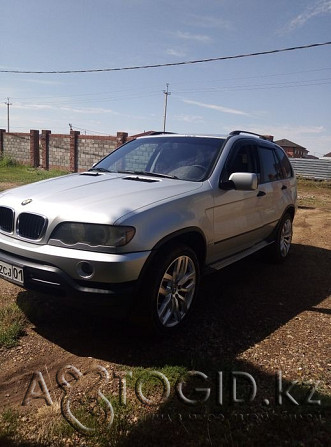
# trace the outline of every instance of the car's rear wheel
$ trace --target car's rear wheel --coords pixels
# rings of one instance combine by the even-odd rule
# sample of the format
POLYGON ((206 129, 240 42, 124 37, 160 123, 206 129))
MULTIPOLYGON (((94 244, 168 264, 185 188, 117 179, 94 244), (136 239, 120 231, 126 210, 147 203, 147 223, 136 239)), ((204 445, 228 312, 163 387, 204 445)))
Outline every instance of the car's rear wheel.
POLYGON ((149 326, 154 332, 166 334, 176 331, 182 327, 187 321, 188 317, 191 312, 198 288, 200 273, 199 263, 196 254, 191 248, 184 245, 172 246, 160 251, 153 260, 152 264, 144 276, 142 291, 140 296, 141 300, 141 310, 144 316, 143 320, 148 320, 149 326))
POLYGON ((283 262, 287 257, 289 253, 291 245, 293 232, 293 227, 292 223, 293 219, 289 213, 286 213, 281 220, 278 225, 276 233, 275 243, 270 246, 270 253, 273 261, 278 262, 283 262))

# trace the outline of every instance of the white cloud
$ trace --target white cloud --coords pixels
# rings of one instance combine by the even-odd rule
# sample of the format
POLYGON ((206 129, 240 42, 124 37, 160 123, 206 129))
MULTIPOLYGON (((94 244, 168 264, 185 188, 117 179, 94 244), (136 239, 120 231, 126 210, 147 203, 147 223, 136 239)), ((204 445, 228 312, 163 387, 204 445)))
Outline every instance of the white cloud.
POLYGON ((192 14, 188 17, 191 18, 191 24, 195 26, 198 26, 202 28, 218 28, 225 29, 229 30, 233 28, 233 27, 230 22, 218 17, 210 16, 201 16, 193 14, 192 14))
POLYGON ((65 83, 58 81, 42 79, 22 79, 23 81, 36 84, 45 85, 51 85, 49 86, 58 85, 62 85, 65 83))
POLYGON ((29 110, 57 110, 58 108, 50 105, 34 104, 26 104, 16 103, 13 105, 14 109, 29 110))
POLYGON ((110 109, 102 108, 87 107, 79 108, 75 108, 67 106, 61 106, 56 109, 58 109, 73 113, 81 113, 94 114, 96 113, 101 114, 105 114, 109 113, 118 115, 118 113, 110 109))
POLYGON ((188 123, 200 123, 204 122, 203 117, 201 116, 196 115, 180 114, 181 115, 176 115, 174 116, 174 120, 183 122, 188 123))
POLYGON ((324 132, 325 130, 323 126, 301 126, 287 125, 281 126, 271 126, 267 128, 263 129, 259 129, 259 133, 265 134, 270 133, 275 135, 277 139, 285 138, 289 139, 309 135, 318 135, 324 132), (288 138, 290 134, 291 138, 288 138))
POLYGON ((251 115, 243 111, 236 109, 228 108, 223 106, 212 104, 208 104, 196 101, 191 100, 183 99, 183 102, 187 104, 195 105, 200 107, 218 111, 224 113, 237 115, 246 116, 251 116, 251 115))
POLYGON ((286 25, 285 30, 288 31, 292 31, 296 29, 305 25, 308 21, 317 16, 327 15, 331 13, 331 0, 319 0, 313 4, 309 6, 301 13, 293 19, 286 25))
POLYGON ((178 50, 170 48, 171 49, 167 49, 167 54, 173 56, 177 57, 181 57, 181 58, 186 56, 185 52, 181 50, 178 50))
POLYGON ((320 134, 325 131, 324 127, 322 126, 301 126, 295 129, 296 131, 297 132, 301 134, 320 134))
POLYGON ((199 42, 203 43, 207 43, 212 41, 212 40, 209 36, 205 35, 197 34, 193 34, 189 32, 186 32, 178 31, 175 36, 181 39, 199 42))
POLYGON ((74 113, 101 114, 105 114, 109 113, 118 115, 120 114, 110 109, 104 108, 90 107, 86 107, 76 108, 69 106, 61 105, 33 104, 29 104, 15 103, 15 109, 28 110, 49 110, 56 111, 61 110, 67 112, 74 113))
POLYGON ((3 65, 0 65, 0 70, 9 71, 16 70, 20 70, 20 67, 16 67, 3 65))

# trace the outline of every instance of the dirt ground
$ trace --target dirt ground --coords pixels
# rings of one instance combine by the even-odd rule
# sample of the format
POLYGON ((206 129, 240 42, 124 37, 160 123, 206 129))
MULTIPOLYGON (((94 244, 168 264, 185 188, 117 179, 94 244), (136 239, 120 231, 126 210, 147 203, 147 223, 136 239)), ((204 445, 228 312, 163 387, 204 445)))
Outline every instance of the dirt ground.
MULTIPOLYGON (((258 254, 203 279, 198 304, 191 323, 181 336, 162 340, 140 338, 123 324, 114 322, 105 316, 74 312, 53 299, 40 294, 30 293, 0 279, 0 290, 3 297, 12 297, 25 312, 30 321, 25 334, 17 346, 9 349, 0 348, 0 413, 9 408, 19 410, 25 440, 35 440, 35 432, 36 414, 42 423, 42 412, 45 407, 45 399, 32 399, 27 406, 22 404, 34 373, 41 372, 53 402, 58 401, 63 393, 56 381, 57 371, 70 364, 84 372, 99 364, 111 371, 118 371, 138 366, 157 368, 166 365, 182 365, 191 369, 198 368, 203 371, 235 366, 238 370, 248 372, 258 379, 259 393, 269 398, 276 372, 280 370, 287 384, 294 380, 302 384, 318 382, 318 390, 325 396, 331 396, 331 280, 331 197, 323 193, 323 208, 300 207, 295 218, 293 245, 289 259, 282 265, 272 265, 265 262, 262 255, 258 254)), ((317 445, 325 445, 323 439, 317 445)))

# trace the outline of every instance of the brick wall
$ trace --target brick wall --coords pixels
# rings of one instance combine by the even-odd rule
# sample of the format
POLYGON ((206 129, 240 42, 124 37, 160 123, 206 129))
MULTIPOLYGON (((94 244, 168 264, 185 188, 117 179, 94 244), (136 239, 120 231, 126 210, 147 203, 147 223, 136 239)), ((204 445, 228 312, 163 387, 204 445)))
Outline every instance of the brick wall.
POLYGON ((16 160, 21 163, 26 164, 30 164, 30 133, 18 133, 20 134, 13 133, 9 133, 2 132, 2 147, 1 154, 8 157, 16 160))
POLYGON ((117 137, 95 136, 79 135, 78 140, 78 163, 79 169, 87 169, 91 167, 94 163, 101 159, 106 155, 114 150, 118 146, 117 137))
MULTIPOLYGON (((46 163, 42 165, 45 169, 52 168, 55 169, 64 169, 70 170, 70 135, 60 134, 49 134, 49 141, 48 156, 49 164, 48 168, 47 167, 46 163)), ((45 162, 46 162, 46 156, 44 156, 45 162)))
POLYGON ((21 163, 37 167, 39 166, 45 169, 50 169, 55 168, 70 171, 82 171, 88 169, 96 162, 114 150, 115 148, 129 140, 128 134, 124 132, 118 132, 116 136, 103 136, 81 135, 76 131, 71 131, 70 134, 52 134, 50 130, 44 130, 40 132, 37 130, 31 130, 30 133, 7 133, 4 129, 0 129, 0 156, 6 156, 14 159, 21 163))

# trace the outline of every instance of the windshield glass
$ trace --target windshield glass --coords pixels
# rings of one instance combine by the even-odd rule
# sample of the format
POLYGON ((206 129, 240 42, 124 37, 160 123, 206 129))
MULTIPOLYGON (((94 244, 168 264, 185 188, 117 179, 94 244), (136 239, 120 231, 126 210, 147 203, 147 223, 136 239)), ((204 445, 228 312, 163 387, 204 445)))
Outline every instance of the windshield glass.
POLYGON ((116 150, 94 166, 93 170, 106 170, 112 172, 123 172, 139 174, 150 174, 154 176, 177 178, 181 180, 196 181, 200 181, 206 179, 210 173, 217 157, 225 140, 220 138, 198 137, 180 137, 173 136, 169 137, 151 137, 134 140, 124 145, 116 150))

